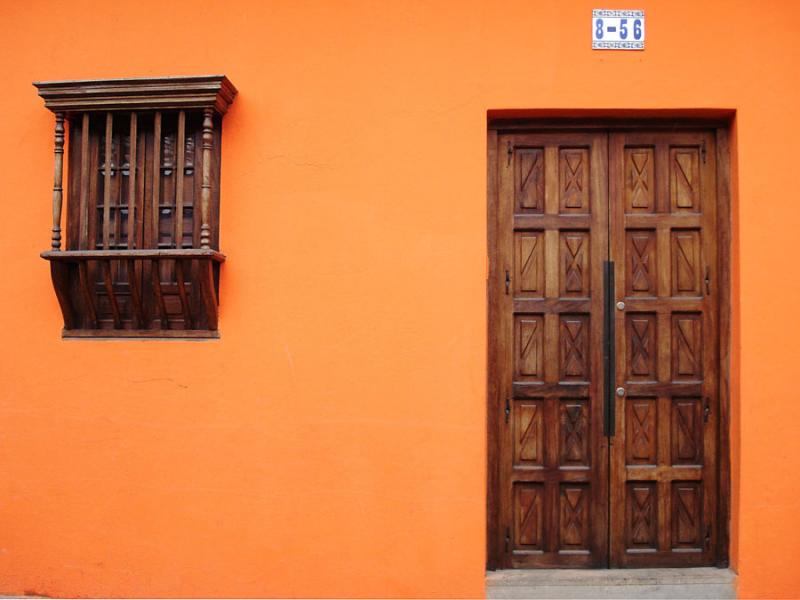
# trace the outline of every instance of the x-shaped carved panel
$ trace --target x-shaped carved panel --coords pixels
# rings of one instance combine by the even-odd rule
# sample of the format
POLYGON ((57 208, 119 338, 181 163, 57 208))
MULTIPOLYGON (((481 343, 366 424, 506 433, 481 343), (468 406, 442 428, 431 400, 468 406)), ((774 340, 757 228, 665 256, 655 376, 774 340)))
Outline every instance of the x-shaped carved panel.
POLYGON ((644 376, 653 375, 651 365, 652 364, 651 347, 650 320, 645 318, 631 318, 631 337, 630 341, 631 345, 631 370, 634 375, 644 376))
POLYGON ((631 523, 632 541, 636 544, 645 544, 652 543, 651 534, 653 525, 652 521, 654 514, 652 503, 652 494, 650 488, 640 487, 635 487, 632 494, 631 513, 631 523))
POLYGON ((585 544, 583 537, 584 515, 584 502, 585 504, 584 491, 580 488, 574 487, 563 490, 562 495, 562 544, 569 546, 576 546, 585 544))
POLYGON ((564 319, 562 322, 562 338, 563 342, 562 367, 562 372, 564 376, 572 378, 584 377, 587 375, 586 364, 586 346, 585 333, 582 320, 574 319, 564 319))
POLYGON ((636 456, 643 458, 649 458, 648 456, 650 445, 650 408, 649 403, 640 403, 634 404, 632 412, 633 416, 632 423, 633 435, 632 443, 634 447, 636 456))
POLYGON ((585 452, 586 418, 583 403, 564 403, 562 414, 562 427, 563 442, 562 459, 568 462, 586 462, 585 452))
POLYGON ((584 292, 583 288, 584 270, 584 236, 581 234, 566 234, 563 239, 567 252, 564 253, 564 272, 565 282, 564 286, 566 291, 572 293, 580 293, 584 292))
POLYGON ((633 167, 630 172, 631 176, 631 188, 634 193, 641 191, 645 192, 649 190, 649 185, 646 168, 649 158, 648 154, 643 152, 635 152, 631 154, 631 166, 633 167))
POLYGON ((696 545, 699 541, 699 521, 701 517, 700 510, 700 487, 696 484, 679 483, 673 490, 673 545, 696 545))
POLYGON ((693 424, 694 418, 694 403, 686 402, 681 402, 674 407, 678 429, 675 433, 678 437, 677 444, 677 458, 684 459, 692 459, 696 457, 697 451, 693 424))
POLYGON ((561 210, 568 212, 588 212, 589 206, 588 171, 588 150, 581 148, 574 148, 570 149, 562 149, 560 153, 560 197, 559 201, 561 210))
POLYGON ((566 167, 565 173, 566 177, 564 191, 567 192, 574 190, 579 192, 583 190, 583 159, 580 153, 569 152, 564 155, 566 167))
POLYGON ((647 233, 643 234, 632 234, 630 238, 632 252, 630 252, 632 285, 632 289, 637 292, 652 292, 654 287, 651 277, 652 269, 651 262, 652 234, 647 233))

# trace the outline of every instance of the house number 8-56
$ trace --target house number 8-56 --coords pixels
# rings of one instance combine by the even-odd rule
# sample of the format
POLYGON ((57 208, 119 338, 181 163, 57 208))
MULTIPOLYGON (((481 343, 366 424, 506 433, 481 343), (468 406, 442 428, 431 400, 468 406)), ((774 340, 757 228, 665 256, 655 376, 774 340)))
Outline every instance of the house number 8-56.
MULTIPOLYGON (((617 27, 605 25, 603 18, 598 18, 595 22, 596 25, 595 36, 598 40, 603 39, 605 32, 613 33, 617 32, 617 27)), ((620 39, 624 40, 628 39, 629 32, 628 23, 629 19, 623 18, 619 20, 618 34, 620 39)), ((640 40, 642 36, 641 19, 633 19, 633 36, 634 40, 640 40)))

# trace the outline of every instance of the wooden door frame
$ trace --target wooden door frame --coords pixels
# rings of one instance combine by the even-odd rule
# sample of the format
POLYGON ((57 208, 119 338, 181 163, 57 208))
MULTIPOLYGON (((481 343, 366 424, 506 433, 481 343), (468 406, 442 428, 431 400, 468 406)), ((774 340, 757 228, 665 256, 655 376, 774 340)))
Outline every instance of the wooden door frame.
POLYGON ((497 267, 498 211, 499 205, 497 172, 498 150, 498 134, 507 132, 580 131, 639 129, 706 129, 715 131, 717 160, 717 232, 719 276, 719 421, 717 445, 718 457, 718 495, 717 518, 719 529, 716 563, 717 567, 729 567, 731 505, 730 406, 732 291, 732 197, 730 163, 730 130, 733 119, 732 115, 722 118, 660 117, 633 118, 583 117, 573 118, 489 119, 487 139, 487 249, 488 267, 487 290, 487 511, 486 516, 487 568, 493 570, 502 564, 503 547, 500 540, 499 507, 500 489, 499 472, 500 440, 499 431, 504 402, 499 393, 501 366, 498 362, 498 345, 493 334, 499 322, 499 304, 503 277, 497 267))

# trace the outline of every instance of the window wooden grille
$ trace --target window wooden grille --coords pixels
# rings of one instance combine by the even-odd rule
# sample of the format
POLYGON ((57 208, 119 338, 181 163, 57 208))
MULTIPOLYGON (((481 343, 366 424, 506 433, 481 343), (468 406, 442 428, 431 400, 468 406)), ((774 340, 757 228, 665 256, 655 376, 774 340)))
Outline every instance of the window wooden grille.
POLYGON ((237 91, 225 76, 190 77, 46 82, 34 83, 48 108, 55 113, 55 158, 53 200, 52 248, 41 255, 50 262, 52 280, 63 316, 65 337, 217 337, 219 269, 226 257, 219 251, 219 199, 221 122, 237 91), (62 250, 62 197, 66 130, 67 164, 66 243, 62 250))

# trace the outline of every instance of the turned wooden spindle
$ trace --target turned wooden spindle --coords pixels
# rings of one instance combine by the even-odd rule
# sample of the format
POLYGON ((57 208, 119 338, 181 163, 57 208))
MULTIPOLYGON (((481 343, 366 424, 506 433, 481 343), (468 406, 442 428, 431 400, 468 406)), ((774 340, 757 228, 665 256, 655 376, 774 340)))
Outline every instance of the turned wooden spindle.
POLYGON ((89 231, 89 199, 90 177, 90 121, 89 113, 85 112, 82 116, 81 127, 80 170, 79 233, 79 249, 89 249, 90 246, 88 237, 89 231))
POLYGON ((151 229, 154 249, 158 247, 159 233, 160 198, 161 178, 161 159, 162 137, 162 113, 158 110, 154 116, 153 150, 152 165, 152 170, 153 174, 152 178, 151 211, 151 229))
POLYGON ((103 249, 110 249, 111 221, 111 202, 112 182, 111 180, 114 168, 113 159, 113 113, 106 113, 105 136, 105 146, 103 171, 104 175, 103 204, 103 222, 102 229, 103 249))
POLYGON ((135 216, 137 201, 136 194, 137 162, 138 122, 138 116, 136 112, 131 112, 130 118, 129 137, 130 141, 129 148, 129 180, 128 203, 127 232, 127 244, 129 249, 136 248, 136 225, 135 216))
POLYGON ((177 148, 176 169, 176 183, 175 206, 174 231, 174 238, 175 247, 179 249, 183 247, 183 229, 184 205, 185 144, 186 128, 186 116, 184 111, 179 111, 178 118, 177 140, 176 143, 177 148))
POLYGON ((54 167, 54 179, 52 213, 53 218, 52 231, 51 246, 53 250, 60 250, 61 246, 61 219, 63 192, 62 181, 63 183, 63 160, 65 136, 64 119, 64 113, 58 111, 55 115, 56 119, 55 126, 54 167))
POLYGON ((210 230, 208 218, 211 190, 211 154, 213 139, 213 109, 207 107, 204 112, 202 143, 203 156, 202 173, 201 200, 201 229, 200 240, 201 248, 207 249, 210 248, 210 230))

